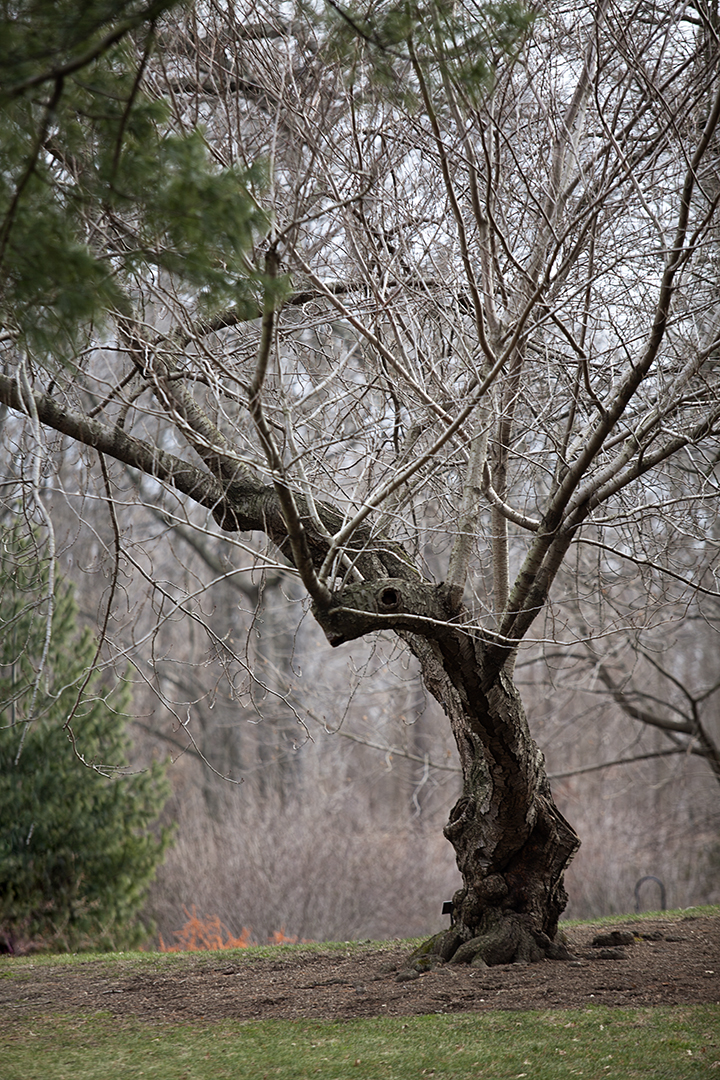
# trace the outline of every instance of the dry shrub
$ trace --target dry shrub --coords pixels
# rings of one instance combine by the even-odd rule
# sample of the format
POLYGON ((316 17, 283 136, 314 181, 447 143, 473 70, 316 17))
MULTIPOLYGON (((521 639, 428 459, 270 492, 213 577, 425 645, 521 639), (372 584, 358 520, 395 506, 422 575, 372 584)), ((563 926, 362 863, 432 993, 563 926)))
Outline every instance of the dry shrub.
MULTIPOLYGON (((283 926, 279 931, 277 930, 273 932, 269 939, 268 944, 272 945, 295 944, 299 941, 297 935, 287 935, 283 926)), ((311 943, 311 939, 302 939, 303 944, 311 943)))
MULTIPOLYGON (((172 931, 177 943, 168 946, 160 933, 158 951, 166 953, 173 953, 189 951, 211 951, 246 948, 259 943, 252 941, 249 928, 243 927, 239 937, 234 937, 218 916, 199 916, 195 904, 191 912, 184 908, 186 922, 180 931, 172 931)), ((269 945, 295 944, 299 941, 297 937, 286 935, 284 927, 273 932, 268 942, 269 945)), ((303 943, 309 943, 307 939, 303 939, 303 943)))
POLYGON ((274 793, 261 799, 250 797, 245 784, 227 802, 219 820, 210 819, 200 798, 187 801, 179 812, 177 840, 160 871, 152 891, 149 910, 164 940, 170 940, 184 910, 213 911, 231 935, 247 932, 254 941, 382 939, 433 933, 442 927, 441 903, 451 897, 459 882, 451 848, 441 835, 442 822, 432 822, 431 828, 404 826, 380 828, 366 802, 344 793, 325 794, 316 789, 285 799, 274 793))
POLYGON ((180 931, 172 931, 176 939, 175 945, 166 945, 161 933, 159 937, 159 951, 169 953, 185 951, 219 950, 239 948, 247 948, 250 944, 250 932, 244 926, 239 937, 234 937, 217 916, 198 916, 196 908, 194 904, 191 912, 184 908, 186 922, 180 931))
MULTIPOLYGON (((392 803, 382 797, 374 806, 361 787, 327 793, 321 784, 308 783, 293 796, 253 792, 249 783, 227 796, 217 820, 210 817, 200 796, 183 801, 178 812, 178 837, 152 889, 150 913, 165 941, 173 941, 185 909, 216 913, 229 936, 255 941, 380 939, 427 935, 447 925, 440 912, 443 900, 450 899, 460 883, 451 847, 442 836, 443 817, 435 812, 414 825, 408 814, 395 825, 392 803)), ((620 775, 578 779, 557 785, 559 804, 581 836, 582 846, 565 878, 570 899, 566 918, 593 918, 634 911, 636 882, 647 874, 659 877, 666 886, 668 908, 720 901, 720 846, 713 824, 717 819, 700 798, 698 776, 691 777, 685 801, 678 778, 660 790, 650 776, 633 776, 625 769, 620 775)), ((647 881, 640 896, 642 910, 660 907, 658 886, 647 881)))
MULTIPOLYGON (((318 941, 421 936, 447 926, 440 907, 460 885, 452 848, 441 834, 448 810, 458 796, 458 777, 440 773, 418 817, 417 791, 424 800, 431 785, 419 790, 416 765, 394 761, 335 739, 305 747, 290 780, 249 775, 238 788, 218 783, 203 800, 197 788, 184 796, 182 776, 176 774, 175 816, 178 823, 177 841, 154 883, 149 913, 167 942, 184 921, 183 908, 215 913, 232 935, 240 937, 245 927, 255 943, 277 940, 273 935, 318 941)), ((681 755, 585 774, 552 783, 559 806, 580 836, 583 844, 565 878, 569 896, 567 918, 593 918, 635 910, 635 882, 649 874, 663 879, 670 908, 720 901, 720 821, 716 782, 704 762, 681 755)), ((553 716, 536 734, 549 753, 551 772, 614 758, 627 733, 626 722, 593 727, 588 731, 553 716)), ((641 890, 642 909, 659 907, 658 887, 648 881, 641 890)), ((426 743, 431 758, 443 760, 443 747, 426 743)))
MULTIPOLYGON (((579 781, 570 786, 570 798, 560 796, 558 803, 582 838, 582 846, 566 875, 566 886, 570 899, 565 918, 589 918, 635 911, 635 885, 649 874, 660 879, 665 886, 668 909, 720 902, 720 843, 718 839, 718 814, 714 779, 705 775, 705 763, 692 763, 685 778, 679 769, 670 764, 658 782, 659 766, 631 766, 619 776, 608 775, 588 786, 579 781)), ((657 883, 649 881, 640 886, 640 910, 658 910, 661 905, 661 893, 657 883)))

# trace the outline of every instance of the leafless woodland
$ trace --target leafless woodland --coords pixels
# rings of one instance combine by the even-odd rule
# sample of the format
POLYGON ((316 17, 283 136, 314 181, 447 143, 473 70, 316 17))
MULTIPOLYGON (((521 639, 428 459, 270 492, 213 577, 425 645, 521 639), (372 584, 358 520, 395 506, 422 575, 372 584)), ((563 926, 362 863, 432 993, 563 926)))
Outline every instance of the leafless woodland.
MULTIPOLYGON (((135 768, 154 755, 170 756, 178 837, 154 888, 150 907, 166 940, 191 904, 263 939, 275 929, 315 939, 423 934, 441 927, 440 905, 463 886, 442 828, 477 767, 465 732, 468 666, 439 685, 468 641, 486 680, 514 679, 538 750, 523 781, 533 801, 549 776, 555 805, 583 842, 565 877, 569 917, 631 910, 635 880, 650 873, 664 879, 671 906, 720 900, 720 719, 719 451, 720 389, 718 278, 720 50, 716 4, 580 3, 546 5, 519 46, 495 56, 493 80, 473 87, 405 41, 392 58, 394 85, 376 89, 371 42, 359 36, 349 57, 330 50, 326 23, 261 0, 202 4, 162 26, 144 78, 150 92, 170 99, 178 129, 201 125, 219 168, 267 161, 267 186, 256 193, 272 222, 257 242, 256 263, 289 281, 283 305, 267 300, 253 318, 200 319, 190 297, 166 274, 137 278, 134 317, 118 317, 110 335, 89 340, 71 375, 47 373, 3 334, 0 384, 5 521, 21 513, 78 591, 83 619, 98 627, 105 678, 133 680, 135 768)), ((133 227, 98 217, 87 223, 92 242, 111 253, 133 227)), ((647 885, 642 906, 657 906, 657 894, 647 885)), ((570 833, 558 866, 574 854, 570 833)))

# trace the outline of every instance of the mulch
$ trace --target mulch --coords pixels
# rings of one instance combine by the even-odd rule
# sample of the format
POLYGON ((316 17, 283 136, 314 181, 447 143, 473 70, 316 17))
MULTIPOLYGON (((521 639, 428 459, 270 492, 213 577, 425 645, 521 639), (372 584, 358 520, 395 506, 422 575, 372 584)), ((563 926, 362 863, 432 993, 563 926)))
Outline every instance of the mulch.
POLYGON ((274 1019, 341 1019, 497 1010, 562 1009, 595 1005, 640 1007, 711 1003, 720 1005, 720 917, 708 916, 674 917, 570 927, 564 931, 576 960, 507 965, 483 969, 449 964, 423 974, 407 971, 408 945, 333 947, 326 950, 280 949, 276 955, 255 958, 236 952, 195 953, 151 963, 130 958, 46 966, 35 958, 0 958, 0 1015, 8 1019, 71 1012, 97 1012, 155 1022, 274 1019), (624 930, 632 932, 632 942, 604 949, 592 943, 598 934, 624 930))

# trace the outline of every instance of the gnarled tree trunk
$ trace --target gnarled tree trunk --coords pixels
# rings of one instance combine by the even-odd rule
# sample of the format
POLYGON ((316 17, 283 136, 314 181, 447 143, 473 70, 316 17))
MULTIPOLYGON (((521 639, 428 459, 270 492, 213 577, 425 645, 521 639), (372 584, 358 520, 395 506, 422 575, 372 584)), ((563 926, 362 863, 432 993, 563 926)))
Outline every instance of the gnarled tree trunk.
POLYGON ((450 661, 430 647, 419 650, 425 681, 448 713, 459 750, 463 774, 463 793, 452 809, 444 833, 454 848, 464 887, 453 896, 452 929, 435 942, 439 953, 458 962, 480 959, 489 964, 568 957, 563 947, 554 943, 559 917, 568 902, 563 883, 564 872, 579 846, 579 838, 555 806, 544 768, 544 759, 530 735, 522 703, 511 676, 503 667, 483 680, 481 647, 476 644, 477 671, 464 679, 450 661))
POLYGON ((451 928, 426 945, 425 956, 437 955, 447 960, 493 964, 568 957, 567 951, 555 941, 559 917, 567 904, 562 875, 579 846, 579 839, 553 802, 542 755, 531 737, 520 697, 512 678, 512 663, 505 650, 462 627, 462 611, 454 610, 448 589, 395 578, 345 587, 329 610, 314 613, 334 647, 384 625, 398 631, 420 661, 424 683, 448 715, 459 752, 463 776, 463 793, 451 811, 444 833, 454 848, 464 887, 454 895, 451 928))

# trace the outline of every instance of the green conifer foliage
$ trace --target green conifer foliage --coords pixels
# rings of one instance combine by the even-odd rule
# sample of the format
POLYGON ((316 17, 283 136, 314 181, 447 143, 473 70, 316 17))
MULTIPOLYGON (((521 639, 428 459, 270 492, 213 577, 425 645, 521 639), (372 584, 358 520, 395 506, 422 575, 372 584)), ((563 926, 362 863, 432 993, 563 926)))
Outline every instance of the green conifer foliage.
POLYGON ((203 311, 235 309, 242 318, 255 311, 262 275, 254 272, 249 257, 254 238, 266 231, 268 220, 256 197, 265 180, 262 164, 246 168, 214 162, 199 129, 178 133, 171 129, 167 104, 145 91, 143 77, 167 9, 178 5, 172 0, 110 3, 99 0, 0 0, 0 326, 35 358, 70 363, 82 329, 93 323, 109 324, 117 314, 130 315, 137 277, 164 273, 203 311))
POLYGON ((131 694, 126 683, 108 690, 96 672, 85 682, 97 648, 89 631, 78 633, 72 587, 58 584, 54 599, 49 647, 45 650, 47 592, 47 575, 37 577, 37 555, 6 529, 0 553, 0 946, 12 949, 25 940, 62 950, 121 948, 139 943, 149 932, 138 919, 146 891, 170 839, 168 830, 157 827, 157 820, 170 790, 161 764, 128 776, 121 766, 129 749, 124 727, 131 694), (85 686, 71 722, 75 749, 64 726, 85 686), (38 681, 38 669, 46 650, 45 665, 38 681))

